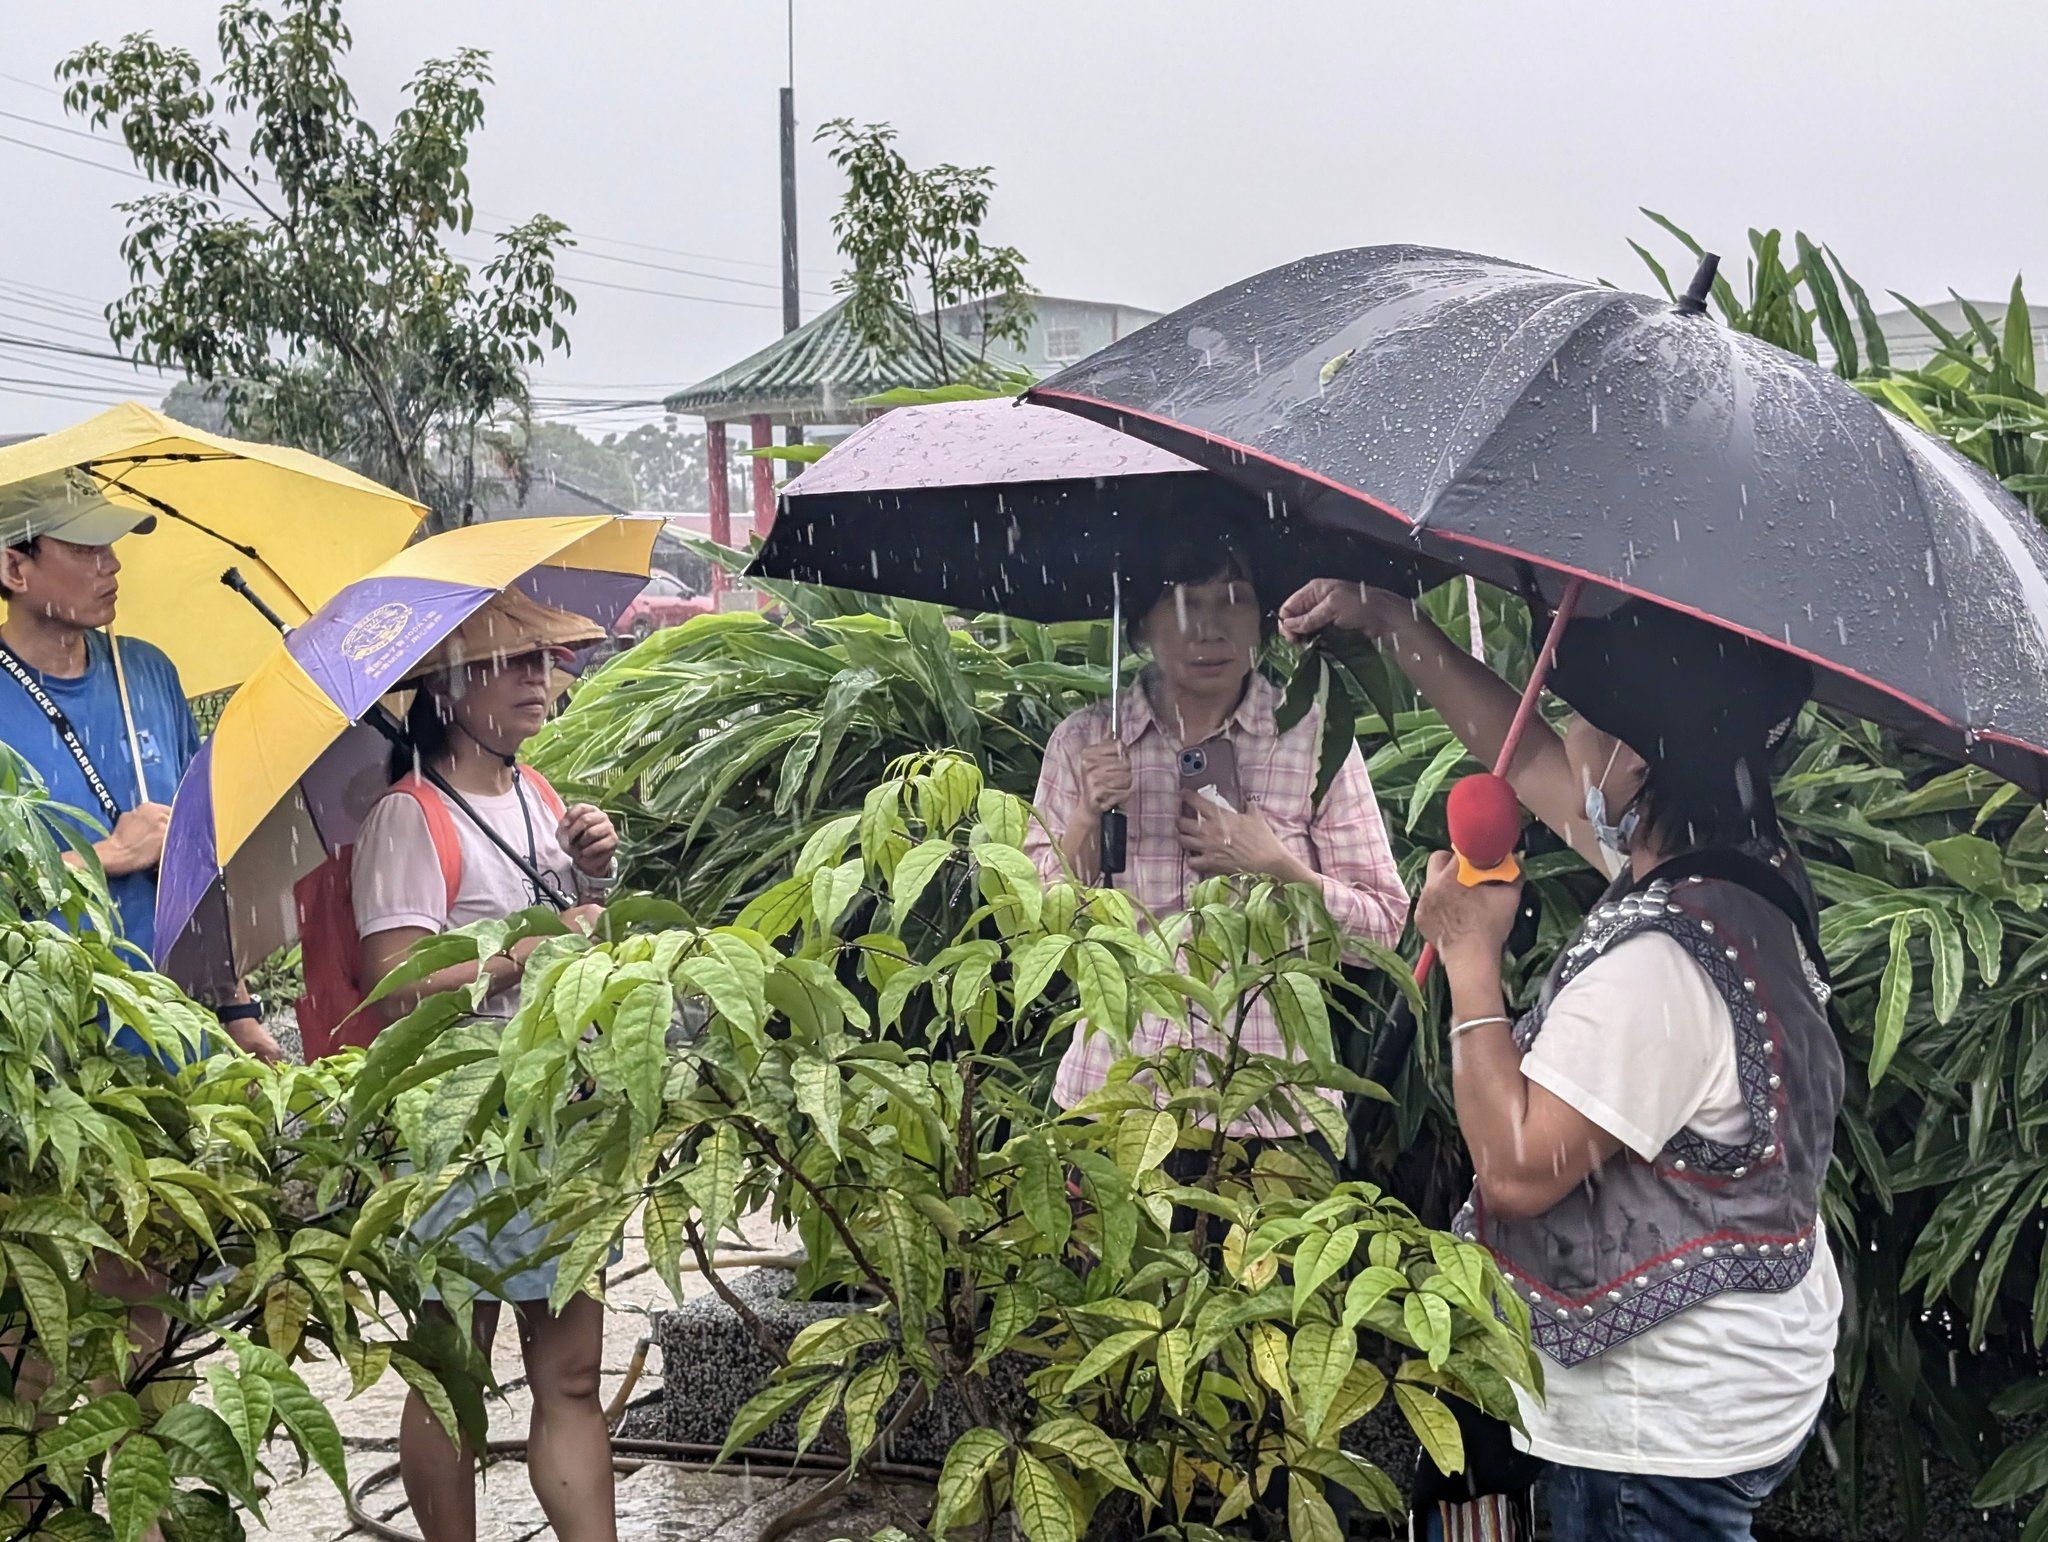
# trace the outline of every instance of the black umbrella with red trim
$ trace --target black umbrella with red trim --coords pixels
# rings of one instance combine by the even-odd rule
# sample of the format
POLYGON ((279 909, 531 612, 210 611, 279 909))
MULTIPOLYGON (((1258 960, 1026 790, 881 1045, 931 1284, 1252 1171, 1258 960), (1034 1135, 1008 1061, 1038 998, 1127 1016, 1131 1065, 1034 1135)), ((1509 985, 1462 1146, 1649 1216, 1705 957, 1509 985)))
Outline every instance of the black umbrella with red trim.
POLYGON ((1573 588, 1580 615, 1604 614, 1635 598, 1690 614, 1808 660, 1820 700, 1909 733, 1938 753, 1983 765, 2038 795, 2048 792, 2048 541, 2027 508, 1980 469, 1819 366, 1718 324, 1704 313, 1712 259, 1678 302, 1636 295, 1480 255, 1389 245, 1307 258, 1228 287, 1115 343, 1029 392, 1031 400, 1096 419, 1216 471, 1308 522, 1402 547, 1555 607, 1573 588))

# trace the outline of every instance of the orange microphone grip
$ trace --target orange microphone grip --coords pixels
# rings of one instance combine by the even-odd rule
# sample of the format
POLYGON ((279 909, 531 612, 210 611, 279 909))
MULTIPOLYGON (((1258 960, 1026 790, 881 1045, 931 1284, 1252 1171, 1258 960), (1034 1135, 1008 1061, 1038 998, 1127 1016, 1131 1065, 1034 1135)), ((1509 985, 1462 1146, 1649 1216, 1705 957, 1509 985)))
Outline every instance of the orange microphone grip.
POLYGON ((1521 872, 1514 854, 1521 838, 1522 812, 1511 786, 1504 778, 1488 773, 1474 773, 1455 783, 1447 798, 1446 815, 1451 843, 1458 860, 1458 879, 1468 887, 1491 881, 1513 881, 1521 872))

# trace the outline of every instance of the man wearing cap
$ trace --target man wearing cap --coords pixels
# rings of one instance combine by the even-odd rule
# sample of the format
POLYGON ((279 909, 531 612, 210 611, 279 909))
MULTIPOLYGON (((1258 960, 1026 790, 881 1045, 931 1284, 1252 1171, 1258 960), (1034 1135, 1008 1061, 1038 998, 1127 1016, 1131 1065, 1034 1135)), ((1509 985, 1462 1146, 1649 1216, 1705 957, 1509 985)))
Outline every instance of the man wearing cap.
MULTIPOLYGON (((198 732, 174 665, 157 647, 138 639, 113 637, 121 565, 115 542, 153 529, 156 516, 108 501, 88 475, 75 469, 30 479, 0 490, 0 586, 8 606, 0 627, 0 738, 32 766, 58 803, 83 811, 101 831, 91 844, 105 872, 124 938, 148 956, 153 940, 157 876, 173 794, 198 748, 198 732)), ((220 1009, 229 1035, 244 1048, 269 1060, 280 1056, 255 1004, 246 1000, 220 1009)))

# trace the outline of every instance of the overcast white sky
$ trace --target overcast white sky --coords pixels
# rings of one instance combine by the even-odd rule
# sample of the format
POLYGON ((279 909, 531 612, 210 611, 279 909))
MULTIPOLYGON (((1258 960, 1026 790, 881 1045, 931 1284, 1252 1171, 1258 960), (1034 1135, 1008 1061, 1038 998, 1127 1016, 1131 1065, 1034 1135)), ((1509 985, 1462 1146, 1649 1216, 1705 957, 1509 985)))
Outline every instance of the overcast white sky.
MULTIPOLYGON (((2048 281, 2048 202, 2037 190, 2048 156, 2048 8, 2038 0, 1693 0, 1405 0, 951 0, 795 0, 795 78, 801 138, 830 116, 893 121, 913 162, 991 163, 999 181, 991 232, 1022 247, 1041 290, 1170 309, 1239 276, 1318 250, 1401 239, 1477 250, 1646 287, 1625 237, 1670 252, 1636 207, 1660 208, 1726 254, 1740 251, 1749 224, 1796 226, 1831 244, 1872 290, 2002 296, 2017 269, 2048 281)), ((418 61, 469 44, 490 50, 497 78, 472 170, 478 205, 493 224, 545 210, 586 238, 563 265, 579 301, 571 353, 541 372, 551 397, 655 397, 744 356, 779 331, 775 97, 786 70, 783 0, 586 0, 572 7, 517 0, 348 0, 356 41, 352 78, 373 119, 386 122, 418 61)), ((0 0, 0 336, 104 347, 95 311, 123 287, 116 202, 142 185, 50 152, 120 166, 126 153, 64 133, 61 103, 43 84, 69 48, 143 27, 211 56, 214 0, 0 0)), ((162 387, 121 367, 0 341, 0 432, 53 429, 125 394, 155 399, 162 387)), ((799 165, 806 317, 829 303, 836 178, 807 141, 799 165)))

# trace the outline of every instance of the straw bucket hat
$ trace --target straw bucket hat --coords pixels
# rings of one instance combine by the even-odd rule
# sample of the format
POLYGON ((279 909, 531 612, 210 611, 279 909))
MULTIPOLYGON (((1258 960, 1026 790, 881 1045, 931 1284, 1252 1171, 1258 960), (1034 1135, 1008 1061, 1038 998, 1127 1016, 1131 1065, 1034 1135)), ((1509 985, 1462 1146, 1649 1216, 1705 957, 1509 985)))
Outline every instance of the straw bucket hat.
POLYGON ((486 661, 501 661, 544 650, 565 651, 602 640, 607 635, 602 627, 587 618, 544 605, 516 589, 507 589, 488 601, 453 630, 405 677, 408 681, 486 661))

